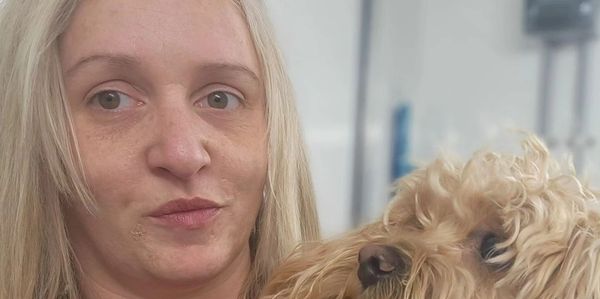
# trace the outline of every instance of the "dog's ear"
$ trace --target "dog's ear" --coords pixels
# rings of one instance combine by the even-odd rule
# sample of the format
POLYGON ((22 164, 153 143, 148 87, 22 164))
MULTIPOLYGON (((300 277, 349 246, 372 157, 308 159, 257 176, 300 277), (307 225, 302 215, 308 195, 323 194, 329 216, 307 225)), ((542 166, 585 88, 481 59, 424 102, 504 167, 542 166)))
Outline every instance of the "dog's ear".
POLYGON ((506 189, 505 196, 494 196, 498 204, 506 235, 506 256, 513 258, 511 265, 505 272, 504 277, 497 284, 499 288, 511 288, 515 298, 563 298, 568 299, 591 298, 600 298, 600 211, 592 206, 598 203, 597 198, 587 186, 576 178, 574 171, 569 165, 564 165, 553 159, 545 145, 537 138, 531 136, 523 142, 524 156, 502 161, 507 161, 500 170, 506 175, 499 176, 499 192, 506 189))
POLYGON ((600 216, 594 215, 582 218, 573 228, 570 235, 561 240, 558 236, 550 237, 540 234, 539 240, 535 241, 538 236, 533 235, 528 238, 533 242, 539 242, 538 245, 529 247, 526 243, 522 244, 526 252, 519 252, 512 267, 508 272, 508 276, 500 284, 508 283, 508 285, 519 286, 516 298, 560 298, 569 299, 592 298, 600 298, 600 216))

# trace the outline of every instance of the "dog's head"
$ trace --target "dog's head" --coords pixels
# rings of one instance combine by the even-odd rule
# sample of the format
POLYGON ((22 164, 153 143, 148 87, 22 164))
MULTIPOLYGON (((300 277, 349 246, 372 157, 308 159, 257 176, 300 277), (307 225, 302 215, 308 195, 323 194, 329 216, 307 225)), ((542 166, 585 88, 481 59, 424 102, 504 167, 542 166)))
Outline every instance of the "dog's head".
POLYGON ((387 233, 385 238, 370 242, 359 250, 359 266, 358 275, 364 288, 363 298, 600 298, 600 207, 594 195, 570 171, 560 167, 558 163, 550 158, 548 151, 540 141, 533 137, 524 142, 524 156, 502 155, 490 152, 478 152, 466 165, 457 165, 442 159, 398 182, 397 193, 383 220, 383 228, 387 233))
POLYGON ((276 272, 267 288, 265 298, 360 298, 365 299, 406 298, 600 298, 600 207, 593 193, 574 176, 571 170, 562 168, 551 158, 545 146, 533 136, 524 142, 523 156, 502 155, 491 152, 479 152, 465 165, 453 163, 446 159, 439 159, 427 167, 414 172, 397 183, 395 196, 382 219, 342 238, 315 245, 306 245, 292 255, 276 272))

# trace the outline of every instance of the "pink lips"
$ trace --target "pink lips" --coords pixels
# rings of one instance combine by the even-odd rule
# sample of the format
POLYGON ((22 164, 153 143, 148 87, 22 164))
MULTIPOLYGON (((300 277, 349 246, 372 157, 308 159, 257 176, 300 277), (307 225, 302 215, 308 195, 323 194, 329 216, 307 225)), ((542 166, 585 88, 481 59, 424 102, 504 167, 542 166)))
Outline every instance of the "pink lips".
POLYGON ((222 206, 214 202, 208 200, 197 198, 191 199, 179 199, 173 200, 163 205, 148 215, 150 217, 159 223, 166 226, 175 228, 194 229, 200 228, 208 224, 215 217, 222 207, 222 206))

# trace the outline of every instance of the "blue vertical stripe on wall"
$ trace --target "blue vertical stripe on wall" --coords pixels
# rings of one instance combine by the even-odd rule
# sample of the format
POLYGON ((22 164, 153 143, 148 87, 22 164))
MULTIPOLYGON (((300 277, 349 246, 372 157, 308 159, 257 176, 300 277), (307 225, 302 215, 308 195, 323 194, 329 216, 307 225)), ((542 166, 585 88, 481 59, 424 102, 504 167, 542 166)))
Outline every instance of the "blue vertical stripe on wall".
POLYGON ((411 119, 411 108, 409 103, 402 103, 394 110, 392 120, 393 121, 392 128, 392 170, 391 177, 392 181, 411 172, 414 168, 410 161, 409 152, 409 135, 411 119))

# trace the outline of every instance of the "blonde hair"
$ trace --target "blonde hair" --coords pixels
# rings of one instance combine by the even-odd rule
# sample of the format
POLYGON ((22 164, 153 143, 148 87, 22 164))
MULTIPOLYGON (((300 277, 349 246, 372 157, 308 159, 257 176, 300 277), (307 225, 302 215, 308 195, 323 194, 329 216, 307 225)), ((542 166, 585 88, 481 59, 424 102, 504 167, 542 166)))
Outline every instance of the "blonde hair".
MULTIPOLYGON (((82 201, 84 205, 93 208, 93 201, 84 179, 64 91, 59 56, 58 41, 78 3, 76 0, 0 0, 0 298, 78 298, 79 294, 73 253, 70 246, 62 209, 73 200, 82 201)), ((283 68, 283 63, 262 3, 258 0, 235 0, 246 20, 259 58, 267 100, 266 114, 269 136, 268 154, 269 158, 268 177, 262 205, 250 243, 252 251, 253 265, 240 297, 249 299, 257 296, 274 266, 292 250, 298 242, 319 239, 319 232, 312 185, 290 82, 283 68)))
POLYGON ((252 273, 248 281, 246 298, 255 298, 260 292, 272 270, 281 260, 289 254, 299 241, 313 241, 320 238, 316 209, 315 208, 313 191, 304 144, 299 127, 299 122, 290 81, 284 69, 280 52, 276 45, 271 25, 265 15, 266 9, 260 0, 236 0, 246 18, 262 69, 267 101, 267 117, 269 137, 269 160, 268 181, 265 190, 265 199, 257 221, 255 237, 255 252, 252 273))

